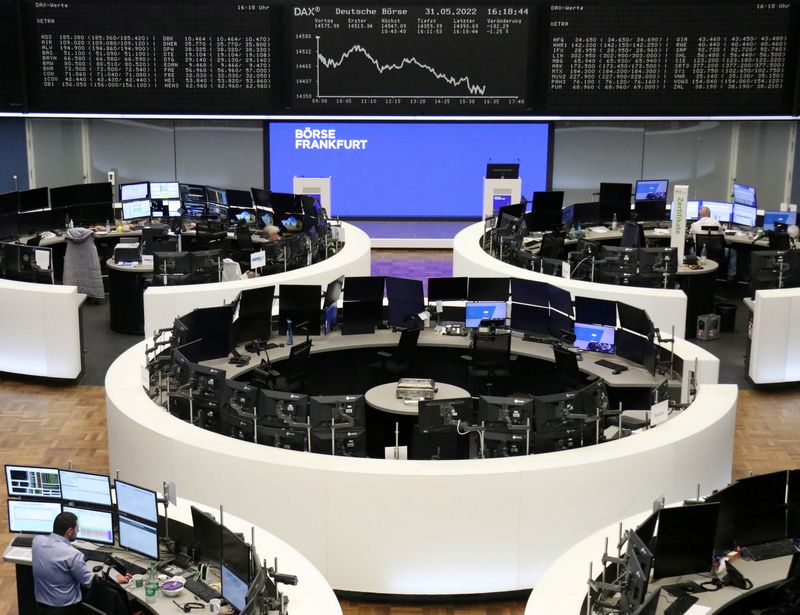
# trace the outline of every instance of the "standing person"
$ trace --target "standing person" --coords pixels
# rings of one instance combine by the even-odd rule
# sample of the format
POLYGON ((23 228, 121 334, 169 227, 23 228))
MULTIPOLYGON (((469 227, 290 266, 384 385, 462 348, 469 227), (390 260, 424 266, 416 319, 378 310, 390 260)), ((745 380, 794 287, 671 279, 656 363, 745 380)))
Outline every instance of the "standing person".
MULTIPOLYGON (((78 535, 78 520, 75 514, 68 512, 61 512, 54 520, 52 533, 47 536, 35 536, 32 545, 32 559, 35 597, 37 605, 37 615, 82 615, 82 610, 79 604, 82 599, 81 587, 87 588, 91 585, 94 575, 85 562, 83 554, 70 544, 78 535)), ((118 575, 117 581, 124 584, 131 578, 127 575, 118 575)))

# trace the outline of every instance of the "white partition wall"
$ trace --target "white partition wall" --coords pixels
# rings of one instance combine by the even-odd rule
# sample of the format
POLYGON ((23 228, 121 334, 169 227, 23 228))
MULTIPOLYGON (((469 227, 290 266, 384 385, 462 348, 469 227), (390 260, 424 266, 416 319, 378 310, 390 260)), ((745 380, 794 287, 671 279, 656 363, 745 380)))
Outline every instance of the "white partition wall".
POLYGON ((24 375, 64 379, 77 379, 82 373, 82 359, 79 308, 86 295, 78 294, 76 286, 60 286, 0 280, 0 340, 0 371, 24 375))
POLYGON ((748 375, 757 384, 800 381, 800 302, 800 288, 757 290, 755 296, 749 370, 748 375))
POLYGON ((535 280, 555 285, 576 295, 623 302, 645 310, 655 325, 665 336, 669 336, 674 325, 675 335, 680 338, 685 337, 685 325, 687 305, 686 295, 679 290, 653 289, 595 283, 577 280, 571 280, 531 271, 500 261, 482 250, 479 242, 483 232, 483 225, 478 223, 464 229, 454 238, 453 249, 453 275, 472 277, 515 277, 535 280))

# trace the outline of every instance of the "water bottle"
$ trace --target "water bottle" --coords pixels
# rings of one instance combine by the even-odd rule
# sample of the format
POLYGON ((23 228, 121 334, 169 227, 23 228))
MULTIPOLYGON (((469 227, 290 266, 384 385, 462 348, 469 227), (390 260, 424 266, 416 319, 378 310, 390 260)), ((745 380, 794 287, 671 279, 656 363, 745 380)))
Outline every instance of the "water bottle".
POLYGON ((149 568, 147 579, 145 586, 145 594, 146 602, 150 604, 157 602, 158 584, 158 578, 155 567, 155 563, 152 563, 149 568))
POLYGON ((702 247, 701 253, 699 261, 699 264, 703 266, 706 264, 707 258, 707 247, 705 243, 704 243, 702 247))
POLYGON ((293 343, 293 336, 292 321, 291 319, 287 319, 287 345, 292 347, 293 343))
POLYGON ((581 226, 580 222, 577 222, 574 227, 575 236, 576 240, 581 238, 581 226))
POLYGON ((612 219, 611 228, 612 231, 616 231, 618 227, 618 222, 616 212, 614 212, 613 215, 612 219))
POLYGON ((107 220, 106 223, 105 227, 106 233, 109 233, 111 230, 111 225, 109 220, 107 220))

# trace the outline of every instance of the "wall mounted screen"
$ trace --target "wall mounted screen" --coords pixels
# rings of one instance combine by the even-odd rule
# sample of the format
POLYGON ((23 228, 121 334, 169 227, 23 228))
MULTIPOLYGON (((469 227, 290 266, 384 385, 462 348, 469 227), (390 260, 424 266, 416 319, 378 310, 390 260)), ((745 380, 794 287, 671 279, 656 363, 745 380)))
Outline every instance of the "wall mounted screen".
POLYGON ((324 122, 282 123, 272 122, 269 127, 271 190, 291 193, 293 176, 331 177, 332 209, 340 216, 444 218, 449 217, 481 217, 483 182, 487 161, 519 160, 523 195, 547 188, 548 125, 544 123, 350 123, 324 122))

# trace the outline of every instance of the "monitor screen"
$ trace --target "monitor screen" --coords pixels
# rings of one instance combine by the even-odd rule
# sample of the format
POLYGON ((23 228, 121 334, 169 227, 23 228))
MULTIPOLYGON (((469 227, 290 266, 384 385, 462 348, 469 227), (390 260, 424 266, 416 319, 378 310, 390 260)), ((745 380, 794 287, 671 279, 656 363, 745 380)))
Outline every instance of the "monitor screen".
POLYGON ((560 214, 563 205, 564 195, 564 191, 536 191, 533 193, 532 204, 532 211, 541 211, 545 210, 558 212, 560 214))
POLYGON ((109 478, 105 475, 59 470, 62 495, 62 499, 66 501, 89 503, 105 506, 112 506, 109 478))
POLYGON ((345 278, 344 287, 344 301, 383 301, 384 293, 384 277, 378 276, 349 276, 345 278))
POLYGON ((223 598, 233 606, 237 611, 241 612, 244 608, 246 604, 246 597, 248 586, 247 582, 240 579, 224 563, 221 567, 221 591, 223 598))
POLYGON ((9 532, 18 532, 46 534, 52 532, 54 519, 62 510, 61 503, 55 502, 8 500, 8 510, 9 532))
POLYGON ((787 225, 796 225, 796 212, 769 211, 765 211, 764 216, 763 229, 766 231, 775 231, 775 223, 779 223, 787 225))
MULTIPOLYGON (((685 220, 697 220, 699 217, 699 210, 702 205, 702 201, 698 200, 688 200, 686 206, 686 213, 685 220)), ((674 219, 676 209, 673 203, 673 206, 670 211, 670 219, 674 219)))
POLYGON ((8 496, 14 496, 44 498, 61 498, 61 492, 58 469, 28 466, 6 465, 5 469, 7 492, 8 496))
POLYGON ((19 210, 19 194, 17 191, 0 194, 0 215, 11 214, 17 214, 19 210))
POLYGON ((36 210, 47 209, 49 206, 49 192, 48 188, 45 187, 18 192, 19 200, 19 212, 36 211, 36 210))
POLYGON ((732 211, 732 222, 744 226, 751 227, 751 228, 756 226, 756 219, 757 211, 756 207, 735 203, 734 203, 732 211))
POLYGON ((548 289, 548 300, 551 308, 571 317, 574 315, 571 295, 569 291, 549 284, 548 289))
POLYGON ((468 277, 444 277, 440 278, 428 278, 428 300, 431 301, 462 301, 467 299, 468 287, 468 277))
POLYGON ((117 508, 120 513, 146 520, 152 523, 157 523, 157 494, 153 491, 118 480, 116 480, 115 485, 117 508))
POLYGON ((617 305, 615 301, 604 300, 579 296, 575 296, 575 316, 576 322, 604 325, 615 327, 617 323, 617 305))
POLYGON ((734 203, 756 208, 757 207, 756 194, 756 188, 742 184, 733 183, 733 199, 734 203))
POLYGON ((148 524, 125 516, 121 514, 118 516, 119 534, 119 546, 143 555, 153 560, 158 560, 158 533, 157 526, 148 524))
POLYGON ((123 202, 122 205, 122 217, 126 220, 131 220, 145 218, 149 218, 151 214, 151 202, 148 198, 147 200, 139 200, 123 202))
POLYGON ((575 322, 574 327, 575 340, 574 346, 582 350, 614 354, 615 350, 615 327, 575 322))
POLYGON ((167 207, 168 215, 170 217, 176 217, 180 216, 180 212, 181 202, 178 198, 174 200, 164 200, 161 205, 167 207))
POLYGON ((127 201, 134 201, 148 199, 149 197, 149 192, 150 184, 147 182, 139 182, 141 183, 123 184, 119 185, 119 191, 120 201, 124 202, 127 201))
POLYGON ((227 194, 226 190, 218 188, 206 186, 206 199, 209 204, 226 205, 228 204, 227 199, 227 194))
POLYGON ((247 582, 250 580, 250 573, 251 553, 250 546, 243 538, 236 534, 227 527, 223 525, 221 529, 222 533, 221 562, 239 578, 247 582))
POLYGON ((720 505, 708 503, 686 506, 665 508, 660 511, 654 554, 655 558, 654 578, 660 578, 709 572, 714 550, 714 541, 720 505))
POLYGON ((615 183, 601 182, 599 189, 599 202, 623 202, 630 203, 632 188, 631 183, 615 183))
POLYGON ((703 200, 701 203, 701 207, 707 207, 710 211, 710 217, 720 222, 730 222, 732 217, 733 209, 733 204, 728 202, 720 202, 703 200))
POLYGON ((493 203, 493 210, 496 212, 502 208, 506 207, 511 205, 511 194, 501 193, 495 192, 492 197, 493 203))
POLYGON ((659 201, 666 201, 669 181, 665 179, 647 180, 637 180, 635 186, 635 201, 646 201, 650 200, 659 201))
POLYGON ((308 335, 320 335, 320 322, 322 289, 321 285, 305 285, 281 284, 279 288, 279 333, 285 336, 287 329, 287 320, 291 319, 294 334, 298 335, 308 333, 308 335))
POLYGON ((666 212, 666 201, 637 201, 634 207, 634 211, 638 220, 643 221, 661 221, 667 219, 666 212))
POLYGON ((77 538, 86 541, 104 544, 114 544, 113 517, 110 511, 95 510, 91 509, 67 506, 63 506, 63 512, 70 512, 76 515, 78 519, 78 531, 77 538))
MULTIPOLYGON (((149 197, 152 199, 166 200, 170 199, 179 201, 180 197, 179 182, 149 182, 149 188, 150 192, 149 197)), ((145 196, 137 197, 135 198, 146 198, 146 194, 145 196)))
POLYGON ((221 524, 216 521, 214 517, 200 510, 191 505, 192 524, 194 531, 194 547, 199 551, 198 556, 204 560, 218 562, 221 560, 222 550, 222 533, 221 524))
POLYGON ((621 327, 649 337, 653 335, 653 325, 645 310, 620 302, 617 305, 621 327))
POLYGON ((616 332, 616 344, 615 349, 617 356, 621 357, 643 366, 647 362, 648 356, 652 353, 653 345, 647 338, 622 329, 616 332))
POLYGON ((509 294, 509 278, 497 278, 469 277, 468 294, 468 301, 507 301, 509 294))
POLYGON ((77 204, 81 203, 81 198, 82 184, 77 184, 75 185, 63 186, 50 189, 50 196, 51 208, 55 209, 77 204))
POLYGON ((466 327, 471 328, 478 328, 482 320, 506 320, 507 304, 505 301, 477 301, 466 303, 466 327))
POLYGON ((420 324, 419 319, 413 317, 425 310, 422 280, 386 277, 386 292, 388 304, 388 325, 403 328, 418 328, 420 324))
POLYGON ((547 283, 530 280, 515 278, 511 278, 511 297, 513 302, 545 307, 549 307, 549 286, 547 283))
POLYGON ((549 312, 548 308, 525 304, 517 303, 512 303, 511 312, 510 326, 513 331, 519 331, 527 333, 547 335, 549 332, 549 312))

